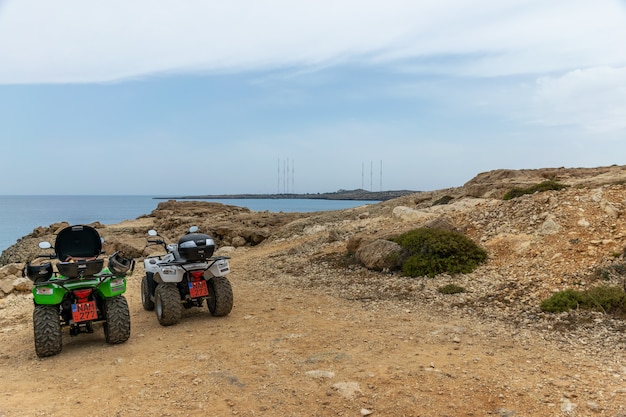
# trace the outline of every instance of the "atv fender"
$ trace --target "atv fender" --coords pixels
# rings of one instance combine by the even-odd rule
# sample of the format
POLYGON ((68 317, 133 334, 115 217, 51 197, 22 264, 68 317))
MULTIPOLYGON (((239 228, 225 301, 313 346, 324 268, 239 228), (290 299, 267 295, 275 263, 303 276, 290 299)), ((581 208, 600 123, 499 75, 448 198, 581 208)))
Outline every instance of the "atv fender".
POLYGON ((154 279, 156 283, 177 283, 182 281, 184 274, 184 270, 178 266, 172 265, 168 265, 164 266, 161 266, 158 271, 154 273, 154 279))
POLYGON ((99 293, 105 298, 109 298, 117 296, 123 294, 126 290, 126 279, 123 277, 113 277, 107 279, 100 284, 97 288, 99 293))
POLYGON ((47 284, 49 285, 34 286, 32 290, 33 297, 35 304, 44 305, 56 305, 61 303, 67 291, 61 287, 53 284, 47 284))
POLYGON ((208 270, 214 277, 219 277, 227 275, 230 271, 229 263, 228 258, 224 257, 216 259, 211 265, 208 270))

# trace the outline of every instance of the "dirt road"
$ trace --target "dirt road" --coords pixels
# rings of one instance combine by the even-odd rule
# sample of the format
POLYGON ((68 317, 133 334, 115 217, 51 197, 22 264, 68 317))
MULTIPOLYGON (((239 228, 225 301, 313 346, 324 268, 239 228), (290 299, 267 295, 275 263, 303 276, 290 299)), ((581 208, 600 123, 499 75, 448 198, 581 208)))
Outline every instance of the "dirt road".
POLYGON ((573 415, 626 416, 626 365, 620 358, 584 355, 577 345, 558 345, 528 331, 507 327, 505 323, 485 322, 466 312, 440 310, 414 303, 371 303, 342 299, 313 289, 280 286, 256 270, 258 261, 267 262, 268 253, 251 250, 233 254, 231 279, 235 297, 234 309, 228 317, 213 318, 206 308, 186 310, 180 324, 161 328, 154 313, 142 310, 139 285, 143 270, 139 264, 130 280, 127 295, 131 311, 132 337, 122 345, 106 345, 100 325, 94 334, 71 337, 65 332, 62 354, 44 359, 36 358, 32 337, 32 301, 26 298, 9 298, 0 310, 0 375, 0 416, 56 416, 79 415, 102 416, 331 416, 546 416, 573 415))

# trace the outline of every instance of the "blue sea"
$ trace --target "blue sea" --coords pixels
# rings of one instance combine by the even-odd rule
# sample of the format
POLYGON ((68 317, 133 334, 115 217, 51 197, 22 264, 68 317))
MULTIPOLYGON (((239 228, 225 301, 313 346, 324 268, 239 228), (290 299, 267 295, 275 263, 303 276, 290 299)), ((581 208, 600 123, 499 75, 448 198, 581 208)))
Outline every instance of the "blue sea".
MULTIPOLYGON (((30 233, 37 227, 65 221, 71 224, 87 224, 97 221, 103 224, 115 224, 125 220, 133 220, 141 216, 152 212, 162 200, 149 196, 0 196, 0 252, 12 245, 20 238, 30 233)), ((336 210, 354 207, 366 204, 379 203, 377 201, 327 200, 301 199, 225 199, 223 200, 198 200, 218 202, 225 204, 246 207, 254 211, 287 212, 306 212, 336 210)))

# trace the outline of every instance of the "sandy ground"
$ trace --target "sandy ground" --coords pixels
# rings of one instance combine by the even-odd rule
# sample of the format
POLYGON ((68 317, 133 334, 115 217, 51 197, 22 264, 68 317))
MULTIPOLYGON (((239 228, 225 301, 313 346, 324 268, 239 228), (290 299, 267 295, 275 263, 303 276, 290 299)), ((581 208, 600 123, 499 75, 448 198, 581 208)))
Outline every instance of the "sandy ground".
POLYGON ((571 415, 626 416, 626 375, 621 358, 589 357, 573 347, 557 345, 527 332, 510 329, 500 323, 483 322, 469 315, 440 313, 424 307, 388 303, 374 308, 365 303, 337 298, 314 290, 280 287, 254 273, 253 265, 263 253, 252 250, 233 257, 230 277, 236 302, 229 317, 213 318, 207 308, 186 310, 180 323, 170 327, 159 326, 154 312, 143 311, 140 298, 140 280, 144 273, 140 264, 130 278, 126 295, 131 309, 132 330, 130 339, 122 345, 106 345, 101 325, 94 334, 71 337, 65 331, 62 352, 56 356, 39 360, 34 353, 32 330, 32 301, 25 298, 10 301, 15 305, 0 310, 0 375, 0 416, 57 416, 78 415, 101 416, 337 416, 548 416, 571 415))

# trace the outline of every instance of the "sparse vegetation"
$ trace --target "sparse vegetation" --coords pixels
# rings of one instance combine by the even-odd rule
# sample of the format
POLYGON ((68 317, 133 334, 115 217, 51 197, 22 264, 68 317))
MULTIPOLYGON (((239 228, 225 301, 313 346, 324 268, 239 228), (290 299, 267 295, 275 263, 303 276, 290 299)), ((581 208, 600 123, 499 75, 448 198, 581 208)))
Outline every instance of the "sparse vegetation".
POLYGON ((465 288, 461 286, 454 284, 448 284, 446 285, 438 288, 438 292, 444 294, 455 294, 462 293, 466 292, 465 288))
POLYGON ((419 228, 405 233, 391 240, 407 250, 409 255, 403 264, 402 271, 404 275, 413 277, 420 276, 426 276, 433 277, 442 273, 448 273, 452 274, 472 272, 476 267, 487 259, 487 252, 467 237, 457 232, 438 229, 419 228))
POLYGON ((547 180, 540 183, 526 188, 516 187, 510 190, 503 196, 503 200, 510 200, 521 196, 527 194, 532 194, 538 192, 542 192, 554 190, 559 191, 563 189, 568 187, 568 186, 557 182, 552 180, 547 180))
POLYGON ((432 206, 441 205, 446 205, 455 198, 451 197, 453 196, 446 195, 438 199, 432 203, 432 206))
POLYGON ((615 286, 598 286, 584 292, 585 300, 585 307, 595 310, 600 310, 606 313, 611 313, 622 314, 626 313, 626 294, 623 288, 615 286))
POLYGON ((583 303, 583 297, 581 292, 570 289, 567 290, 556 292, 549 298, 541 302, 540 307, 542 311, 553 313, 558 313, 578 308, 583 303))
POLYGON ((585 291, 578 291, 569 289, 555 293, 549 298, 541 302, 540 307, 542 311, 556 313, 563 312, 575 309, 584 309, 600 311, 621 316, 626 314, 626 293, 623 288, 615 286, 598 286, 585 291))

